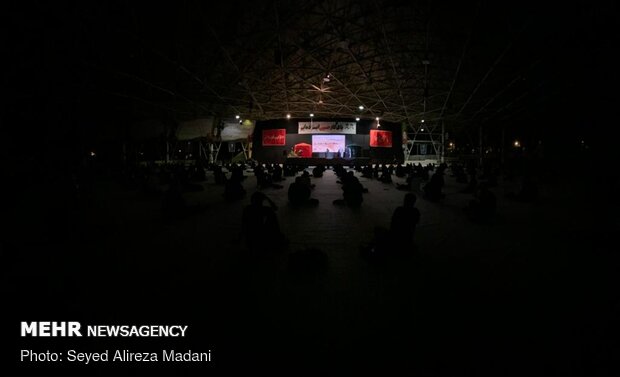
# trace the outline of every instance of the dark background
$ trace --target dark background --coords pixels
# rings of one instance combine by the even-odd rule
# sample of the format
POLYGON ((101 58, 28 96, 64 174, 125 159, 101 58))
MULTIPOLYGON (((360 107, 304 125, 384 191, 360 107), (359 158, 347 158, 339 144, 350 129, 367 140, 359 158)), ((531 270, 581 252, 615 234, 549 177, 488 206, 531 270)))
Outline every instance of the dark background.
MULTIPOLYGON (((494 271, 495 282, 505 282, 510 292, 497 301, 477 292, 478 282, 467 267, 471 261, 422 261, 412 272, 428 283, 416 298, 428 310, 415 318, 401 318, 379 306, 353 317, 387 325, 349 335, 351 347, 337 354, 325 354, 320 340, 307 344, 291 343, 271 317, 252 314, 258 305, 245 290, 245 270, 216 269, 210 256, 200 256, 210 268, 204 286, 192 286, 176 274, 172 278, 185 283, 176 291, 166 290, 171 278, 140 267, 151 255, 139 236, 158 230, 148 221, 139 229, 104 212, 125 213, 100 198, 84 206, 76 202, 73 178, 92 148, 112 156, 98 172, 120 171, 118 152, 131 122, 155 117, 173 123, 183 117, 199 116, 153 87, 163 85, 196 102, 205 94, 194 87, 182 68, 169 61, 192 61, 195 68, 211 62, 229 63, 202 33, 185 33, 183 27, 211 22, 225 44, 239 38, 239 24, 260 19, 251 13, 272 14, 270 7, 243 1, 208 3, 191 24, 181 11, 186 3, 158 5, 150 2, 15 1, 1 3, 2 89, 0 112, 3 195, 0 205, 4 220, 1 232, 2 305, 5 316, 0 330, 3 347, 1 368, 9 375, 160 374, 298 374, 307 371, 330 374, 360 371, 397 373, 402 365, 420 374, 591 375, 618 375, 618 321, 617 268, 618 201, 617 134, 618 71, 617 4, 612 1, 433 3, 442 17, 449 65, 448 88, 467 33, 463 25, 474 25, 474 38, 463 68, 464 85, 450 113, 455 113, 525 20, 532 20, 517 47, 505 58, 472 111, 447 126, 458 145, 476 146, 478 126, 484 126, 485 145, 498 145, 503 127, 507 140, 520 139, 526 145, 544 142, 547 177, 565 193, 558 205, 571 227, 562 222, 543 236, 544 224, 523 236, 535 243, 538 236, 546 240, 527 250, 528 257, 494 271), (190 324, 190 338, 182 341, 183 347, 200 349, 207 346, 224 359, 206 369, 145 366, 126 369, 77 369, 44 365, 21 369, 15 361, 21 347, 43 350, 71 347, 82 349, 121 348, 162 349, 161 341, 20 339, 19 321, 63 321, 78 320, 85 324, 190 324), (542 59, 511 91, 509 95, 485 114, 467 122, 479 107, 515 78, 515 73, 542 59), (408 363, 412 355, 425 362, 416 367, 408 363), (460 310, 472 302, 479 304, 478 311, 460 310), (414 337, 428 343, 409 348, 414 337), (416 333, 400 323, 420 325, 416 333), (149 85, 126 76, 147 77, 149 85), (545 252, 550 250, 565 252, 566 258, 545 252), (462 314, 457 322, 450 320, 454 311, 462 314), (513 277, 524 285, 511 285, 513 277), (165 311, 158 303, 167 302, 165 311)), ((179 246, 171 244, 150 245, 167 264, 174 266, 179 246)), ((322 2, 285 2, 287 9, 305 9, 322 2)), ((310 314, 298 324, 303 328, 313 321, 310 314)), ((268 127, 277 128, 287 120, 275 120, 268 127)), ((399 146, 399 132, 393 132, 394 144, 399 146)), ((402 6, 404 2, 387 2, 384 6, 402 6)), ((221 81, 235 86, 234 76, 221 81)))

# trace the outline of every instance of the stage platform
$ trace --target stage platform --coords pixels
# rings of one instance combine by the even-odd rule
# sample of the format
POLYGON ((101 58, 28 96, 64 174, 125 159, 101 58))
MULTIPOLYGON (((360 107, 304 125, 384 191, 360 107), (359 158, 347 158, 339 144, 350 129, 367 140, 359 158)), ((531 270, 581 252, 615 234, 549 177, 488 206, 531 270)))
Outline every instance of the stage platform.
POLYGON ((336 165, 364 165, 372 163, 371 159, 367 157, 354 158, 350 159, 336 158, 314 158, 288 157, 285 162, 286 164, 302 166, 308 166, 327 165, 331 166, 336 165))

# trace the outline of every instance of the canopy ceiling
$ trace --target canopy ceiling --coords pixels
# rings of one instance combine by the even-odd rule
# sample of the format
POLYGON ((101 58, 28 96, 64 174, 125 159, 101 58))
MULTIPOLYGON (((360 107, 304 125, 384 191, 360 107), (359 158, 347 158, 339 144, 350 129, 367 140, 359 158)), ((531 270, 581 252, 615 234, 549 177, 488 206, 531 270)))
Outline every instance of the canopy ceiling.
POLYGON ((312 112, 317 117, 375 117, 411 125, 442 120, 454 126, 499 121, 544 104, 555 96, 566 94, 582 76, 592 57, 579 52, 593 37, 580 21, 604 16, 581 4, 571 2, 546 6, 539 3, 465 1, 461 2, 336 0, 332 1, 275 1, 177 2, 156 5, 151 2, 73 3, 64 9, 52 4, 42 6, 41 17, 49 24, 65 30, 54 38, 66 51, 55 56, 59 66, 69 65, 72 83, 85 101, 91 100, 107 110, 146 118, 160 115, 179 120, 188 120, 213 116, 229 119, 235 115, 254 120, 307 116, 312 112))

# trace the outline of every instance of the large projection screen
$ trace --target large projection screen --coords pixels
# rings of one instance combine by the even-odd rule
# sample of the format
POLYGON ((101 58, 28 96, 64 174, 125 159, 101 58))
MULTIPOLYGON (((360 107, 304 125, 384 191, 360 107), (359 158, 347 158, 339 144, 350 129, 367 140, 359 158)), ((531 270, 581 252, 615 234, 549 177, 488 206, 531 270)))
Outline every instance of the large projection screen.
POLYGON ((332 153, 345 150, 345 135, 312 135, 312 153, 323 153, 328 152, 332 153))

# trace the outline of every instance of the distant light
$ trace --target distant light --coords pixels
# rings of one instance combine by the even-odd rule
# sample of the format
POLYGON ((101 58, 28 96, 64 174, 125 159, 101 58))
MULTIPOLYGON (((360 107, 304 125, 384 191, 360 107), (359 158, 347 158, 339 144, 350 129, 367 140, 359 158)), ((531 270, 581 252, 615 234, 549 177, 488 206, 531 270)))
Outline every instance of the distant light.
POLYGON ((182 150, 178 150, 179 153, 183 151, 182 150))
POLYGON ((314 113, 310 113, 309 117, 310 115, 310 117, 314 117, 314 113))
POLYGON ((375 118, 377 122, 378 121, 381 119, 378 117, 375 118))
POLYGON ((356 121, 360 121, 360 118, 358 117, 355 118, 356 121))
POLYGON ((452 142, 450 142, 449 145, 450 147, 454 147, 454 143, 452 142))
POLYGON ((288 113, 286 116, 287 119, 290 119, 291 117, 290 113, 289 115, 288 113))
POLYGON ((421 128, 421 131, 424 131, 424 128, 421 128))
POLYGON ((93 151, 91 151, 90 154, 91 158, 92 157, 96 156, 95 152, 93 151))
POLYGON ((240 119, 240 115, 236 115, 235 117, 236 119, 240 119))
POLYGON ((517 140, 515 140, 513 144, 515 148, 516 146, 517 148, 521 146, 520 142, 517 140))
POLYGON ((361 105, 357 108, 360 110, 363 110, 364 108, 365 107, 361 105))
POLYGON ((426 121, 423 119, 422 118, 421 123, 424 123, 426 121))

